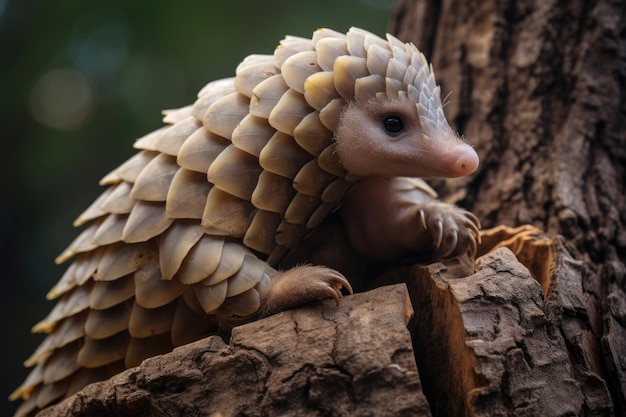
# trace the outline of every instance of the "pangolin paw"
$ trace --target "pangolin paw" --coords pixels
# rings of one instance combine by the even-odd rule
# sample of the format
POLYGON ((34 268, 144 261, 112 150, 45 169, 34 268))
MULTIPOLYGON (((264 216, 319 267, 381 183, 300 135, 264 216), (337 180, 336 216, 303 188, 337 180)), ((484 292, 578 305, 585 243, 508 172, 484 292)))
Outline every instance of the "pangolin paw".
POLYGON ((480 222, 473 213, 450 204, 433 201, 420 206, 417 212, 418 220, 420 226, 426 233, 430 234, 432 241, 432 246, 431 250, 433 259, 441 259, 466 253, 473 259, 477 252, 477 247, 480 242, 480 222))
POLYGON ((336 270, 322 266, 307 265, 295 267, 285 271, 278 272, 272 279, 272 285, 263 300, 262 315, 266 316, 281 311, 301 306, 312 302, 330 299, 334 299, 338 305, 341 294, 342 287, 349 293, 353 293, 352 287, 345 277, 336 270))

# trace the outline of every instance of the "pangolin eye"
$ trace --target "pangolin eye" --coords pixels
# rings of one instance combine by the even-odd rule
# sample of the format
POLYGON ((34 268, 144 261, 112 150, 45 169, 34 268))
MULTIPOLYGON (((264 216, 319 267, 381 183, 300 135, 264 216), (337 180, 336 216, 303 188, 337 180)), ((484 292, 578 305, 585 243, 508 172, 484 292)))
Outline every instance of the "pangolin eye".
POLYGON ((404 130, 403 122, 401 118, 397 116, 393 115, 394 116, 387 116, 383 121, 383 125, 388 134, 392 136, 396 136, 404 130))

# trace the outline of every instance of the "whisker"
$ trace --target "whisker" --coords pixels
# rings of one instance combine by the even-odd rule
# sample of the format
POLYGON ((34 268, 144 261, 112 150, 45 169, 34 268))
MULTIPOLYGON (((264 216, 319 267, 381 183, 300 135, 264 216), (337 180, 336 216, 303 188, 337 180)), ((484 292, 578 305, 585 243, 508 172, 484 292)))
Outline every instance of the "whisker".
POLYGON ((442 107, 443 107, 447 106, 450 102, 450 98, 452 93, 452 91, 449 91, 443 99, 442 103, 442 107))

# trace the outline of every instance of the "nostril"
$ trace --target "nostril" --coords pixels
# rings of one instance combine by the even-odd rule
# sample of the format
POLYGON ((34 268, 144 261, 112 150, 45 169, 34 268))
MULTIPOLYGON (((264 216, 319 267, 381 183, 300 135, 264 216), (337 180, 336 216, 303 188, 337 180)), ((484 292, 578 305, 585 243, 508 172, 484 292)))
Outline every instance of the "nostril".
POLYGON ((463 144, 456 149, 459 155, 456 160, 455 167, 459 176, 469 175, 474 172, 478 168, 479 164, 479 159, 477 154, 473 148, 469 145, 463 144))

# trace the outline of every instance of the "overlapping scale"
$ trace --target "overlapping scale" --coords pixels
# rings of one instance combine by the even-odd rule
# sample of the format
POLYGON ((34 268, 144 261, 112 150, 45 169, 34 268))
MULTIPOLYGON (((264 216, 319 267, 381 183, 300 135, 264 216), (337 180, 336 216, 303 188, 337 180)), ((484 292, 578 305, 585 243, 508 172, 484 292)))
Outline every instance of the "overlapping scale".
POLYGON ((257 185, 252 195, 251 201, 254 206, 260 209, 278 213, 284 213, 291 199, 295 193, 292 180, 286 177, 274 174, 265 169, 260 175, 257 185))
POLYGON ((304 237, 309 231, 304 224, 297 224, 291 223, 287 220, 283 220, 278 227, 276 236, 275 240, 278 245, 288 248, 292 247, 304 237))
POLYGON ((131 211, 123 230, 122 236, 122 240, 127 243, 131 243, 144 242, 152 238, 165 231, 172 223, 173 219, 167 217, 165 213, 165 205, 159 202, 150 202, 138 201, 131 211))
POLYGON ((176 309, 173 315, 171 334, 171 341, 174 346, 179 346, 196 341, 209 335, 217 333, 219 329, 215 322, 206 318, 205 314, 198 314, 188 306, 187 302, 181 297, 177 302, 176 309))
POLYGON ((84 343, 78 352, 77 363, 83 367, 88 368, 95 368, 108 365, 125 358, 127 348, 130 338, 126 331, 122 331, 110 337, 103 339, 93 339, 89 337, 84 337, 84 343))
POLYGON ((225 301, 228 284, 227 280, 224 280, 216 284, 208 286, 201 283, 195 283, 192 287, 199 303, 201 307, 206 314, 214 313, 225 301))
POLYGON ((59 281, 50 291, 47 295, 47 299, 54 299, 68 292, 76 287, 84 284, 94 273, 100 261, 100 259, 103 253, 103 250, 98 250, 82 254, 69 266, 59 281))
POLYGON ((94 223, 82 231, 57 259, 57 263, 60 263, 72 257, 78 253, 90 251, 98 247, 97 243, 95 241, 95 236, 101 222, 99 223, 94 223))
POLYGON ((329 39, 329 38, 333 39, 346 40, 347 37, 345 33, 339 32, 332 29, 326 28, 318 28, 312 35, 311 40, 316 49, 319 49, 319 42, 324 39, 329 39))
POLYGON ((212 274, 217 268, 220 263, 222 251, 224 244, 224 238, 220 236, 214 236, 204 234, 199 240, 189 251, 177 273, 178 281, 186 285, 190 285, 201 281, 212 274))
POLYGON ((300 193, 312 196, 320 196, 324 190, 336 177, 336 176, 321 168, 317 160, 314 159, 304 165, 300 170, 294 179, 294 188, 300 193))
POLYGON ((346 103, 343 99, 339 98, 330 101, 319 113, 319 119, 324 126, 331 132, 335 132, 338 128, 340 119, 346 103))
POLYGON ((310 217, 306 224, 307 229, 312 229, 316 227, 323 222, 326 217, 338 207, 336 202, 327 203, 325 202, 316 208, 316 209, 310 217))
POLYGON ((352 28, 346 35, 347 41, 347 45, 348 51, 351 56, 358 57, 366 57, 366 52, 365 41, 367 37, 373 36, 373 34, 367 31, 357 28, 352 28))
POLYGON ((208 181, 205 174, 183 168, 180 168, 174 176, 170 185, 166 200, 165 212, 167 217, 177 219, 201 219, 205 207, 208 194, 212 187, 208 181))
POLYGON ((298 125, 294 130, 294 139, 298 145, 312 155, 316 156, 333 143, 333 133, 324 125, 320 119, 320 113, 316 111, 308 114, 298 125))
POLYGON ((317 162, 320 168, 336 177, 341 178, 347 175, 347 172, 341 163, 338 156, 336 149, 336 142, 327 147, 318 155, 317 162))
POLYGON ((79 313, 90 307, 89 303, 91 288, 91 282, 79 287, 78 287, 73 291, 62 296, 46 318, 35 325, 32 330, 34 332, 43 332, 50 333, 61 320, 79 313))
POLYGON ((99 261, 96 269, 92 276, 95 281, 112 281, 134 272, 143 266, 148 260, 150 250, 145 244, 131 244, 117 243, 98 250, 102 251, 102 255, 99 261))
POLYGON ((175 157, 162 153, 147 164, 137 178, 132 188, 130 195, 134 200, 152 201, 161 202, 165 201, 173 178, 179 167, 175 157))
POLYGON ((332 100, 341 97, 334 86, 335 78, 335 74, 331 71, 324 71, 312 74, 304 81, 304 95, 305 99, 309 105, 318 111, 322 109, 332 100))
POLYGON ((288 35, 282 40, 281 40, 279 45, 274 52, 274 62, 276 67, 281 68, 284 62, 293 55, 305 51, 313 51, 314 47, 312 39, 288 35))
POLYGON ((236 197, 249 201, 256 185, 258 177, 262 170, 259 164, 259 160, 252 155, 239 149, 233 145, 230 145, 216 158, 209 168, 207 175, 208 180, 217 188, 236 197))
POLYGON ((254 87, 267 78, 277 74, 280 72, 274 64, 274 55, 250 55, 241 62, 236 69, 235 86, 238 92, 248 97, 248 98, 252 96, 252 91, 254 87))
POLYGON ((215 101, 207 110, 203 118, 204 126, 210 131, 215 134, 225 138, 232 138, 232 132, 243 118, 248 115, 249 109, 249 98, 238 92, 234 92, 215 101))
POLYGON ((269 123, 267 119, 254 116, 249 114, 240 122, 233 132, 232 141, 233 145, 239 149, 257 157, 258 158, 262 149, 264 148, 269 140, 277 131, 269 123))
POLYGON ((254 288, 250 288, 250 289, 240 294, 238 294, 232 297, 226 298, 220 307, 220 313, 222 316, 236 320, 252 315, 258 311, 261 305, 261 298, 259 292, 254 288))
POLYGON ((105 213, 126 214, 130 212, 135 205, 136 201, 131 195, 132 188, 132 184, 127 182, 122 182, 110 187, 111 191, 99 205, 99 209, 105 213))
MULTIPOLYGON (((114 366, 109 365, 105 367, 86 369, 87 368, 82 368, 74 374, 72 376, 69 380, 69 384, 67 388, 67 396, 72 395, 80 390, 87 385, 96 382, 104 380, 112 376, 116 371, 114 366)), ((121 368, 121 363, 118 367, 121 368)))
POLYGON ((130 316, 129 311, 133 304, 132 300, 131 302, 121 303, 113 306, 107 309, 102 310, 90 309, 84 326, 85 332, 87 336, 95 340, 108 338, 118 333, 128 329, 130 316))
MULTIPOLYGON (((32 395, 34 388, 41 384, 43 381, 44 367, 42 363, 38 363, 29 374, 23 383, 11 394, 10 399, 17 399, 22 397, 28 398, 37 397, 32 395)), ((23 408, 29 409, 30 407, 27 406, 23 408)))
POLYGON ((40 362, 45 362, 55 350, 60 348, 81 338, 85 335, 84 326, 90 310, 86 310, 77 314, 62 320, 60 323, 29 358, 25 362, 25 366, 33 366, 40 362))
POLYGON ((286 91, 273 108, 269 116, 268 120, 271 126, 277 130, 292 136, 295 128, 302 120, 307 115, 313 111, 304 98, 302 94, 292 89, 286 91))
POLYGON ((305 80, 310 76, 317 73, 321 70, 317 63, 317 53, 314 51, 304 51, 293 55, 286 59, 280 69, 280 71, 287 85, 298 93, 304 94, 305 90, 305 80))
POLYGON ((278 74, 268 78, 259 84, 254 88, 250 103, 249 111, 251 115, 262 118, 268 119, 272 110, 282 97, 289 89, 281 74, 278 74))
MULTIPOLYGON (((118 185, 112 185, 105 190, 95 201, 74 220, 73 225, 77 227, 81 226, 87 222, 95 219, 108 213, 101 208, 102 203, 108 198, 118 185)), ((57 264, 63 262, 63 260, 57 261, 57 264)))
POLYGON ((153 158, 159 154, 158 152, 144 150, 139 152, 101 179, 99 183, 101 185, 108 185, 117 183, 123 181, 134 183, 138 175, 143 169, 153 158))
POLYGON ((243 243, 250 248, 264 254, 268 255, 272 253, 276 247, 275 237, 277 228, 282 220, 282 214, 259 209, 255 214, 243 238, 243 243))
POLYGON ((212 274, 202 281, 202 284, 206 286, 212 286, 226 280, 236 274, 240 269, 245 257, 249 252, 245 250, 243 246, 237 243, 228 241, 223 244, 221 257, 216 269, 212 274))
POLYGON ((91 309, 101 310, 110 308, 134 297, 135 293, 135 284, 133 275, 129 275, 110 282, 102 281, 96 282, 94 283, 91 291, 89 304, 91 309))
POLYGON ((166 124, 173 124, 178 122, 191 116, 193 108, 192 104, 181 108, 164 110, 162 111, 163 117, 162 121, 166 124))
POLYGON ((164 154, 176 157, 180 148, 186 139, 193 133, 203 125, 199 120, 192 116, 187 117, 178 121, 166 130, 157 143, 157 150, 164 154))
POLYGON ((169 128, 169 126, 164 126, 148 134, 143 136, 135 141, 133 145, 134 148, 143 150, 154 151, 158 151, 158 147, 157 144, 161 137, 169 128))
POLYGON ((192 248, 204 234, 202 227, 197 222, 185 221, 176 221, 167 231, 163 233, 159 242, 159 261, 160 269, 164 279, 168 280, 173 278, 178 271, 184 259, 192 248))
POLYGON ((128 348, 125 352, 124 364, 126 368, 137 366, 145 359, 158 355, 166 353, 172 350, 173 346, 171 342, 171 338, 169 334, 161 334, 143 338, 131 338, 128 344, 128 348))
POLYGON ((133 338, 146 338, 155 335, 161 335, 170 332, 172 325, 174 312, 177 304, 177 299, 167 304, 159 307, 147 309, 135 302, 131 307, 127 325, 128 331, 133 338))
POLYGON ((379 75, 374 74, 357 79, 355 83, 355 88, 354 92, 355 98, 357 102, 365 104, 371 100, 376 99, 378 93, 385 90, 386 86, 385 78, 379 75))
POLYGON ((260 166, 265 170, 278 175, 288 178, 293 179, 304 165, 313 159, 313 156, 301 148, 297 143, 292 136, 277 131, 268 142, 261 152, 259 159, 260 166))
POLYGON ((50 383, 60 381, 69 376, 80 368, 76 361, 78 350, 78 345, 75 343, 71 343, 55 351, 53 355, 46 361, 46 367, 44 371, 43 380, 46 383, 50 383))
POLYGON ((291 201, 285 212, 284 219, 288 222, 293 224, 304 225, 308 222, 308 220, 317 207, 321 204, 320 198, 314 195, 310 195, 302 193, 297 193, 291 201))
POLYGON ((111 214, 106 216, 98 226, 92 239, 97 246, 103 246, 121 241, 122 233, 129 215, 121 214, 111 214))
POLYGON ((342 178, 337 178, 326 187, 321 195, 321 200, 324 202, 336 203, 340 201, 353 183, 342 178))
POLYGON ((344 34, 343 38, 336 38, 332 37, 320 39, 316 44, 316 48, 318 64, 323 71, 332 71, 336 59, 341 56, 348 55, 347 41, 344 34))
POLYGON ((226 294, 226 297, 232 297, 238 295, 255 287, 257 283, 261 281, 267 267, 265 263, 254 256, 246 255, 243 260, 240 269, 228 279, 228 286, 226 294))
POLYGON ((99 248, 91 252, 86 253, 79 258, 80 260, 77 267, 75 271, 75 276, 77 286, 82 286, 88 282, 94 275, 100 264, 101 260, 105 253, 105 251, 103 248, 99 248))
POLYGON ((193 105, 191 114, 198 120, 202 120, 208 108, 217 100, 227 95, 237 91, 235 85, 235 77, 229 78, 214 81, 207 84, 198 94, 198 98, 193 105))
POLYGON ((234 196, 215 187, 213 187, 208 195, 206 204, 201 223, 205 233, 223 236, 243 237, 251 221, 256 209, 252 203, 248 201, 234 196))
POLYGON ((367 66, 367 62, 365 58, 349 55, 337 57, 334 63, 333 70, 335 75, 334 82, 335 90, 347 101, 352 100, 355 93, 355 86, 356 80, 370 75, 367 66))
POLYGON ((205 129, 199 129, 187 138, 182 146, 177 157, 177 164, 187 169, 206 174, 210 166, 217 157, 226 147, 230 145, 230 141, 215 134, 205 129))
POLYGON ((56 382, 47 383, 41 387, 41 390, 37 393, 36 402, 37 406, 40 408, 51 402, 52 402, 62 397, 67 390, 67 387, 70 381, 65 380, 56 382))
POLYGON ((134 273, 135 297, 136 303, 145 308, 157 308, 169 303, 177 298, 187 290, 186 286, 177 280, 161 280, 161 272, 157 264, 150 264, 140 269, 134 273))

